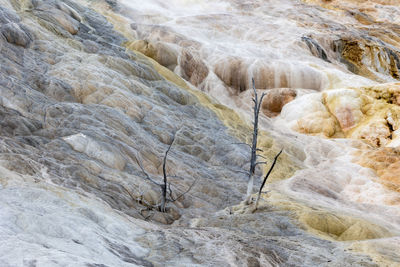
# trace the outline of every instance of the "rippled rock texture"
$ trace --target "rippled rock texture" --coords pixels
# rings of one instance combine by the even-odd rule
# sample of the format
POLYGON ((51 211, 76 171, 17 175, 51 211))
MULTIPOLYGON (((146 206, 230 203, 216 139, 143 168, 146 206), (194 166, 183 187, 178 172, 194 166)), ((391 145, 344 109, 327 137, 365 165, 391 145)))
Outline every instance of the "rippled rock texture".
MULTIPOLYGON (((171 0, 172 9, 155 2, 60 0, 0 0, 0 218, 0 266, 373 266, 398 263, 399 233, 398 190, 396 176, 391 173, 398 169, 396 149, 388 150, 382 146, 398 147, 398 84, 376 85, 367 77, 376 81, 397 79, 397 50, 379 42, 382 65, 370 64, 365 60, 373 57, 366 47, 350 49, 344 39, 330 39, 325 43, 319 40, 328 33, 322 30, 314 35, 305 30, 318 19, 334 27, 338 26, 329 7, 316 7, 297 1, 284 1, 279 5, 271 1, 202 3, 171 0), (259 145, 262 155, 269 163, 280 149, 285 148, 265 189, 258 209, 241 203, 246 190, 246 174, 250 150, 242 142, 251 142, 250 106, 252 77, 259 92, 269 89, 262 105, 259 145), (162 182, 163 155, 171 144, 166 164, 170 197, 175 198, 190 189, 185 195, 168 204, 165 213, 153 207, 160 203, 161 189, 151 181, 162 182), (341 140, 325 140, 315 136, 346 137, 367 141, 363 143, 341 140), (336 87, 353 82, 354 86, 343 90, 336 87), (268 39, 268 35, 277 32, 284 35, 268 39), (378 79, 370 76, 368 71, 380 74, 378 79), (313 136, 297 134, 293 129, 313 136), (330 88, 337 90, 317 92, 330 88)), ((358 16, 363 26, 373 22, 367 15, 352 13, 346 17, 358 16)), ((256 169, 260 177, 269 166, 256 169)), ((377 41, 368 39, 368 46, 376 45, 377 41)))
POLYGON ((398 141, 399 117, 400 112, 399 105, 397 101, 400 91, 399 84, 383 84, 378 86, 332 90, 321 93, 308 94, 301 97, 286 106, 283 112, 282 117, 290 123, 295 130, 310 134, 320 134, 326 137, 341 137, 345 136, 349 138, 360 139, 375 147, 388 146, 394 147, 398 146, 398 141))
POLYGON ((344 63, 351 72, 380 82, 384 81, 388 81, 388 76, 399 81, 399 74, 400 62, 399 58, 400 52, 400 36, 398 16, 398 4, 394 1, 357 1, 347 0, 341 1, 305 0, 305 2, 317 4, 332 10, 340 11, 344 17, 351 18, 340 26, 340 31, 335 33, 335 38, 331 41, 329 50, 336 52, 336 59, 344 63))

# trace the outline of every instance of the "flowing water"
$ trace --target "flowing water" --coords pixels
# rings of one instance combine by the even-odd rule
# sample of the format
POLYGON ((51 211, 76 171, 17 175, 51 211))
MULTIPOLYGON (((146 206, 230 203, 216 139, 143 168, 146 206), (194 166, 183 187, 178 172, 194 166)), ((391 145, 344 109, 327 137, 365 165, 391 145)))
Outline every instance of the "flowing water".
MULTIPOLYGON (((311 7, 297 1, 247 1, 169 1, 168 4, 155 1, 150 1, 139 5, 134 1, 124 1, 125 5, 132 9, 125 11, 133 20, 132 28, 136 29, 138 39, 142 39, 168 46, 178 54, 177 65, 174 69, 175 73, 196 75, 202 68, 191 71, 189 65, 196 63, 207 67, 209 75, 198 73, 197 77, 205 79, 197 82, 201 88, 222 101, 228 92, 234 95, 251 87, 251 77, 255 79, 256 87, 260 89, 275 88, 288 88, 322 90, 373 83, 367 79, 351 74, 344 65, 340 64, 337 52, 331 50, 331 43, 346 30, 345 24, 355 23, 352 18, 337 16, 334 12, 316 7, 311 7), (309 47, 314 41, 311 36, 324 40, 318 46, 325 52, 327 59, 319 58, 313 55, 309 47), (186 53, 190 54, 193 62, 188 62, 186 53)), ((228 98, 224 102, 230 104, 228 98)))

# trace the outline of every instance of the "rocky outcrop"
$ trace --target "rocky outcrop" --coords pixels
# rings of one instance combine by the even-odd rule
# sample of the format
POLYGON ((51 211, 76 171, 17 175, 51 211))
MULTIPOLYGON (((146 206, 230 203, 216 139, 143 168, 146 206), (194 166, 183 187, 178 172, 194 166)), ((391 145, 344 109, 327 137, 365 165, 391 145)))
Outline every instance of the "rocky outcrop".
MULTIPOLYGON (((382 116, 388 104, 392 112, 385 117, 393 139, 397 128, 396 90, 371 91, 360 88, 301 95, 311 91, 300 88, 320 90, 330 78, 323 65, 308 61, 312 56, 294 60, 291 49, 301 47, 301 57, 308 50, 294 41, 305 35, 296 28, 295 37, 275 46, 294 43, 281 49, 289 54, 270 53, 258 61, 259 49, 271 42, 257 37, 267 30, 284 34, 292 30, 293 22, 283 24, 285 31, 276 30, 276 19, 248 38, 255 41, 257 48, 236 56, 232 51, 244 50, 246 46, 232 49, 220 33, 226 31, 242 38, 247 31, 245 23, 255 21, 247 12, 276 14, 290 20, 296 15, 323 11, 313 8, 298 12, 303 7, 299 2, 287 1, 289 7, 267 2, 247 4, 233 2, 229 9, 219 13, 221 3, 212 2, 212 14, 172 17, 168 11, 160 15, 156 12, 169 7, 158 1, 148 1, 126 7, 131 2, 71 0, 31 1, 1 0, 0 70, 0 241, 0 265, 21 266, 64 266, 175 266, 190 265, 213 266, 337 265, 344 266, 374 266, 377 254, 396 263, 396 242, 399 232, 396 221, 400 217, 391 206, 385 206, 384 213, 375 198, 365 197, 365 192, 377 192, 395 202, 384 186, 371 180, 372 173, 349 160, 347 144, 293 133, 276 119, 260 116, 259 153, 269 164, 278 151, 285 148, 262 194, 259 208, 241 203, 245 190, 249 151, 244 142, 251 142, 251 122, 247 123, 246 105, 251 105, 250 82, 253 76, 258 90, 269 89, 262 110, 273 117, 282 111, 282 118, 289 118, 307 132, 335 137, 351 136, 371 116, 382 116), (202 89, 218 85, 224 90, 230 90, 241 105, 228 107, 186 83, 184 79, 202 89), (155 207, 160 201, 160 187, 150 180, 162 181, 164 154, 172 143, 165 166, 168 176, 168 195, 177 199, 168 203, 166 212, 161 212, 155 207), (221 43, 207 47, 201 38, 192 39, 183 28, 189 25, 200 25, 213 24, 212 37, 221 43), (232 23, 223 26, 234 18, 246 19, 236 29, 232 23), (384 238, 392 243, 389 249, 380 243, 384 238), (141 15, 141 7, 154 13, 141 15), (173 22, 182 23, 180 30, 174 28, 173 22), (359 246, 356 254, 347 248, 359 246), (238 7, 242 8, 233 15, 228 13, 238 7), (370 248, 378 248, 379 253, 371 253, 370 248), (154 4, 161 8, 146 8, 154 4), (280 12, 291 12, 287 17, 280 12), (157 22, 148 23, 149 17, 157 22)), ((260 176, 269 169, 267 164, 255 172, 260 176)), ((265 20, 249 23, 251 30, 265 20)), ((379 133, 380 145, 388 138, 379 133)), ((364 139, 374 140, 373 131, 364 139)), ((329 60, 334 59, 326 49, 329 60)))
MULTIPOLYGON (((0 190, 2 222, 2 241, 13 244, 12 249, 24 251, 23 264, 60 264, 127 266, 134 264, 149 266, 167 262, 171 265, 197 261, 203 264, 220 265, 226 260, 220 258, 195 260, 189 255, 198 254, 195 247, 187 256, 176 258, 176 250, 186 245, 183 235, 197 241, 198 247, 209 242, 216 235, 223 235, 226 241, 231 236, 223 230, 211 230, 200 240, 197 233, 189 228, 184 234, 179 230, 169 231, 156 223, 169 224, 180 219, 176 224, 185 226, 191 218, 219 210, 240 201, 245 190, 241 169, 245 167, 248 150, 233 144, 243 140, 235 137, 219 117, 229 120, 242 137, 247 137, 246 126, 234 112, 212 101, 203 94, 189 92, 182 79, 143 56, 122 47, 126 39, 114 31, 105 18, 89 8, 71 1, 36 1, 30 6, 19 6, 18 15, 10 9, 2 9, 2 20, 19 30, 8 35, 8 27, 1 31, 0 50, 2 57, 0 76, 0 134, 0 190), (145 176, 143 169, 156 180, 161 180, 162 159, 174 133, 177 134, 166 164, 174 197, 184 192, 197 180, 190 192, 169 205, 167 214, 150 208, 159 202, 159 187, 152 184, 145 176), (161 259, 154 251, 167 252, 161 259), (17 243, 12 240, 15 233, 21 237, 17 243), (7 230, 17 227, 16 232, 7 230), (41 238, 33 238, 37 233, 41 238), (179 87, 173 81, 183 85, 179 87)), ((3 251, 0 262, 9 265, 19 265, 21 259, 3 251)), ((274 141, 266 136, 270 146, 274 141)), ((266 262, 270 261, 266 252, 266 262)))
MULTIPOLYGON (((343 24, 332 25, 334 29, 329 29, 327 34, 318 36, 303 36, 301 40, 306 43, 313 55, 325 60, 329 57, 340 62, 344 64, 348 70, 354 73, 379 82, 389 82, 388 76, 399 81, 400 57, 400 35, 399 26, 396 22, 397 13, 392 11, 391 15, 384 16, 380 15, 379 4, 377 6, 375 1, 369 1, 358 2, 350 0, 340 1, 305 0, 304 2, 317 4, 327 9, 342 11, 341 21, 343 19, 343 24), (316 39, 324 43, 322 47, 316 39), (384 23, 385 27, 381 27, 384 23)), ((382 5, 393 5, 392 1, 382 1, 382 5)))
POLYGON ((367 38, 354 39, 353 37, 347 38, 342 38, 333 42, 333 50, 339 53, 341 60, 348 68, 353 73, 380 81, 379 75, 387 75, 392 77, 395 79, 399 79, 400 59, 400 50, 382 42, 383 41, 378 41, 371 38, 365 39, 367 38))
POLYGON ((177 65, 178 52, 172 47, 167 44, 158 42, 155 43, 144 40, 138 40, 125 45, 130 49, 138 51, 151 58, 158 62, 161 65, 173 71, 177 65))
POLYGON ((320 72, 306 65, 301 64, 278 62, 271 63, 257 60, 255 61, 232 57, 223 59, 217 62, 214 71, 217 76, 223 81, 225 85, 233 89, 239 93, 251 89, 252 86, 251 79, 254 78, 256 88, 262 89, 283 88, 299 88, 320 90, 324 82, 324 77, 320 72))
POLYGON ((288 120, 292 121, 294 129, 301 132, 313 134, 322 134, 328 137, 338 137, 343 134, 349 138, 354 138, 364 140, 368 143, 376 147, 391 145, 397 138, 397 131, 399 127, 399 122, 398 115, 400 111, 397 101, 397 96, 399 92, 398 84, 387 84, 373 87, 368 87, 348 89, 336 90, 310 95, 306 95, 284 107, 283 117, 288 120), (300 114, 298 106, 302 106, 300 114), (314 103, 310 101, 312 99, 314 103))
POLYGON ((287 88, 283 88, 279 89, 272 89, 267 91, 264 100, 262 104, 262 110, 266 116, 274 116, 278 115, 281 111, 284 105, 285 105, 295 99, 297 95, 297 93, 295 90, 287 88))
POLYGON ((24 47, 26 47, 30 44, 33 39, 33 35, 26 26, 20 23, 20 19, 16 13, 10 10, 0 7, 0 21, 1 25, 0 30, 0 38, 4 38, 8 43, 13 44, 24 47))
POLYGON ((182 77, 189 81, 191 83, 196 86, 198 86, 202 83, 209 73, 208 67, 206 65, 201 59, 201 58, 192 52, 187 49, 183 49, 180 56, 180 66, 182 70, 182 77))
POLYGON ((325 61, 330 62, 330 60, 329 60, 326 52, 323 47, 320 46, 317 41, 316 41, 310 37, 306 36, 302 36, 301 40, 306 43, 308 47, 314 56, 318 57, 324 60, 325 61))
POLYGON ((49 29, 55 31, 60 34, 65 35, 67 32, 73 35, 77 34, 79 30, 80 23, 82 19, 76 10, 67 5, 66 3, 53 1, 48 2, 42 1, 38 1, 36 2, 32 2, 32 10, 33 14, 37 17, 44 26, 49 29))

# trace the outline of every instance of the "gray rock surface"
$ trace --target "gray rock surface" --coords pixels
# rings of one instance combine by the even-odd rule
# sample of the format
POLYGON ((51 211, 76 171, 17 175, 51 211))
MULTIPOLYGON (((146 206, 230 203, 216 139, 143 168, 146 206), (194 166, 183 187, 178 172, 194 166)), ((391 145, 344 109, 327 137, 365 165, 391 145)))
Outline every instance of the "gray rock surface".
MULTIPOLYGON (((349 253, 342 244, 313 237, 292 221, 290 212, 274 211, 250 214, 226 214, 221 211, 240 202, 245 192, 245 176, 237 170, 245 170, 249 152, 247 148, 233 144, 241 141, 231 135, 228 129, 213 111, 202 105, 196 96, 164 79, 147 60, 121 47, 125 40, 102 15, 76 1, 11 1, 1 0, 0 19, 0 266, 269 266, 374 266, 368 256, 349 253), (196 180, 192 190, 174 203, 169 203, 169 213, 163 214, 149 208, 148 203, 155 204, 159 202, 160 189, 147 179, 137 162, 157 181, 161 181, 163 155, 171 142, 173 134, 177 134, 168 158, 167 167, 174 195, 182 193, 196 180)), ((114 9, 115 1, 106 1, 114 9)))

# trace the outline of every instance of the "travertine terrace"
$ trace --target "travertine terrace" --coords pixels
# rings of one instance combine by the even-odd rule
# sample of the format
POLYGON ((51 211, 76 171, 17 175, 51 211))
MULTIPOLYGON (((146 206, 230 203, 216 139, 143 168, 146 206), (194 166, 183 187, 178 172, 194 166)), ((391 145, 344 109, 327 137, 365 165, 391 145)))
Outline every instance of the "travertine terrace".
MULTIPOLYGON (((398 0, 250 0, 166 0, 0 0, 0 266, 84 266, 88 267, 157 266, 400 266, 400 10, 398 0), (267 94, 263 103, 258 143, 264 157, 270 165, 277 152, 284 150, 262 194, 258 210, 243 202, 246 191, 250 149, 239 143, 251 142, 252 126, 252 77, 258 92, 267 94), (153 208, 160 200, 160 190, 147 176, 161 183, 163 157, 175 135, 166 163, 172 198, 188 192, 167 205, 167 213, 153 208)), ((269 168, 268 163, 255 171, 260 177, 269 168)))

